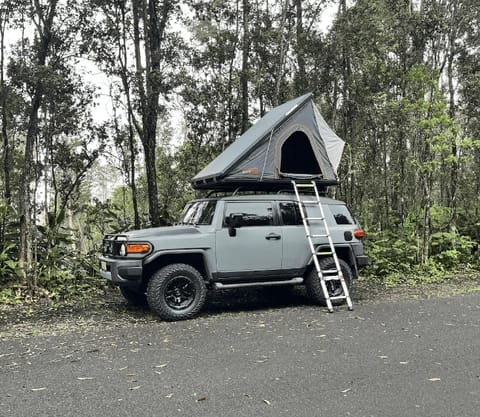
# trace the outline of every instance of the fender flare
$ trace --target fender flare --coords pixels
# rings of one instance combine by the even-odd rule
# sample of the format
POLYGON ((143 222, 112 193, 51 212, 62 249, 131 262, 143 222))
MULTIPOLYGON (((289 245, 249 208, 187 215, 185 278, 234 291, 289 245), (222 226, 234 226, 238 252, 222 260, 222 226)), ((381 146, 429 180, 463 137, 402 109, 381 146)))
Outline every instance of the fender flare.
POLYGON ((144 267, 147 267, 158 260, 166 256, 191 255, 201 255, 202 259, 203 266, 205 271, 205 281, 212 281, 212 274, 209 267, 207 262, 206 249, 202 248, 196 248, 194 249, 183 249, 158 251, 151 254, 146 257, 143 262, 144 267))

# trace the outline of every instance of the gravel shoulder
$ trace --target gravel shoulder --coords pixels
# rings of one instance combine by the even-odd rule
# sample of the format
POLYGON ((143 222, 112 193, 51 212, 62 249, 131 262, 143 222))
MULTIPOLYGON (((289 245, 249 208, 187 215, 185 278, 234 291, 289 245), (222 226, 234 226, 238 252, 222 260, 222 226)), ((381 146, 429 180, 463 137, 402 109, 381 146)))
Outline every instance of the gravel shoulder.
MULTIPOLYGON (((129 306, 116 288, 107 288, 97 296, 88 300, 65 303, 53 303, 43 299, 26 304, 12 305, 0 304, 0 340, 37 336, 51 336, 69 333, 111 329, 156 322, 160 320, 148 310, 129 306)), ((356 282, 352 296, 354 305, 366 305, 389 301, 393 302, 408 299, 420 299, 439 298, 470 294, 480 292, 480 273, 471 273, 456 276, 440 282, 411 286, 400 286, 393 288, 387 288, 380 282, 362 279, 356 282)), ((264 289, 232 290, 210 293, 206 305, 201 314, 203 316, 228 315, 279 309, 316 308, 308 298, 303 288, 299 287, 288 293, 282 294, 264 289)))

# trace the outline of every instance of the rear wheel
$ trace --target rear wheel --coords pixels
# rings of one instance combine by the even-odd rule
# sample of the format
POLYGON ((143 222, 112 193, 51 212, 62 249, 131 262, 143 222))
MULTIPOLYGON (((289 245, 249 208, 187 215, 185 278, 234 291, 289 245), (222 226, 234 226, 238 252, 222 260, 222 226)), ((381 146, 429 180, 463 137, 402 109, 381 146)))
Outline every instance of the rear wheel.
POLYGON ((189 265, 185 264, 173 264, 165 267, 154 273, 149 282, 147 289, 147 298, 150 308, 161 318, 168 321, 182 320, 194 317, 201 309, 205 303, 207 290, 203 277, 196 269, 189 265))
MULTIPOLYGON (((308 294, 313 301, 323 306, 326 306, 326 299, 321 286, 320 279, 315 268, 313 268, 308 274, 305 282, 308 294)), ((351 288, 353 277, 352 271, 348 263, 341 259, 339 259, 339 264, 349 292, 351 288)), ((334 297, 343 295, 344 293, 343 289, 339 280, 327 281, 326 286, 328 291, 329 297, 334 297)), ((320 268, 323 270, 330 270, 336 268, 333 256, 319 260, 320 268)), ((346 299, 340 299, 336 300, 332 300, 332 305, 340 305, 345 303, 346 299)))

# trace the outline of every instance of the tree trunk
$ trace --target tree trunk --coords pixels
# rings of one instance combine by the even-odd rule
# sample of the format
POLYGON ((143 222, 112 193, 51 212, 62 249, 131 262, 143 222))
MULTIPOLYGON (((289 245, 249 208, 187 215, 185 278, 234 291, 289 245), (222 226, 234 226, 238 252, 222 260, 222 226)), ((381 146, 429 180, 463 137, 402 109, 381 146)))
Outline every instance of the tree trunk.
POLYGON ((296 14, 296 42, 297 46, 296 50, 298 70, 296 76, 296 87, 297 95, 303 94, 307 88, 305 63, 304 50, 305 36, 303 26, 303 11, 302 0, 295 0, 296 14))
MULTIPOLYGON (((3 197, 7 206, 10 206, 11 201, 10 170, 10 146, 8 134, 8 129, 7 125, 8 121, 7 114, 7 90, 4 78, 4 51, 5 31, 8 18, 8 11, 6 10, 0 12, 0 94, 1 122, 2 124, 0 132, 2 138, 3 148, 3 156, 2 160, 3 166, 3 197)), ((5 230, 7 222, 7 216, 5 215, 0 220, 0 251, 2 251, 5 241, 5 230)))
POLYGON ((119 36, 118 54, 121 67, 121 79, 127 104, 128 136, 129 162, 129 171, 127 174, 129 178, 128 184, 130 188, 134 215, 134 229, 140 229, 140 218, 138 208, 138 200, 136 184, 136 169, 135 165, 136 161, 136 154, 134 128, 138 124, 135 118, 134 112, 131 99, 130 85, 129 81, 128 59, 127 50, 128 52, 127 29, 125 3, 120 3, 120 9, 122 21, 121 38, 119 36))
MULTIPOLYGON (((29 289, 33 294, 36 290, 37 284, 33 266, 32 237, 32 221, 31 223, 32 210, 30 186, 32 180, 33 154, 33 149, 38 130, 38 112, 42 103, 44 87, 44 81, 41 75, 37 77, 33 92, 33 96, 28 117, 27 131, 25 139, 25 144, 24 159, 21 174, 19 197, 20 237, 19 254, 19 259, 24 278, 29 289)), ((57 0, 51 0, 48 10, 48 14, 45 18, 38 2, 35 2, 36 10, 39 20, 43 26, 38 34, 39 42, 38 51, 35 64, 37 69, 44 67, 49 53, 52 36, 52 30, 53 22, 56 12, 57 0)))
POLYGON ((286 40, 284 34, 284 28, 286 24, 287 18, 287 13, 289 4, 289 0, 285 0, 282 4, 282 15, 280 23, 280 39, 279 52, 278 65, 277 70, 275 76, 275 87, 273 101, 273 106, 278 106, 280 99, 280 87, 283 76, 285 56, 286 54, 286 40))
POLYGON ((144 152, 150 220, 152 226, 157 226, 161 224, 158 196, 158 190, 156 172, 156 135, 158 115, 160 111, 159 100, 162 84, 160 65, 162 59, 161 48, 169 15, 173 5, 171 1, 165 0, 162 7, 160 16, 158 12, 156 0, 149 0, 145 5, 145 0, 141 2, 142 7, 141 11, 137 0, 132 0, 132 6, 134 21, 134 44, 136 63, 136 73, 140 102, 140 112, 142 116, 142 127, 139 132, 144 152), (142 66, 141 60, 142 56, 140 46, 140 21, 143 17, 144 29, 144 45, 145 67, 142 66))
POLYGON ((242 68, 240 76, 241 90, 241 133, 245 132, 249 126, 249 122, 248 105, 249 101, 248 88, 248 68, 249 46, 249 29, 248 25, 249 13, 249 9, 248 0, 243 0, 243 31, 242 54, 242 68))
POLYGON ((8 93, 4 78, 4 71, 5 67, 4 58, 4 50, 5 32, 8 15, 8 10, 0 11, 0 95, 1 117, 2 124, 1 133, 3 145, 3 183, 4 191, 3 196, 7 204, 10 205, 11 196, 10 165, 10 146, 8 134, 8 129, 7 125, 8 121, 7 114, 7 95, 8 93))
POLYGON ((128 123, 129 145, 130 167, 130 186, 131 190, 132 200, 134 215, 134 229, 140 229, 140 219, 138 207, 138 200, 136 184, 136 170, 135 166, 136 160, 135 141, 133 129, 130 112, 128 115, 128 123))
POLYGON ((422 253, 422 264, 426 263, 430 255, 430 250, 431 224, 431 211, 432 199, 431 195, 432 185, 432 174, 429 172, 424 180, 424 213, 423 220, 422 253))
MULTIPOLYGON (((456 26, 457 16, 457 2, 453 1, 451 13, 449 40, 449 48, 447 60, 448 93, 449 95, 449 115, 452 121, 455 120, 456 113, 454 79, 455 75, 453 66, 456 52, 456 48, 455 44, 457 36, 457 30, 456 26)), ((452 138, 451 147, 452 163, 450 168, 449 177, 450 183, 448 187, 448 199, 451 212, 450 217, 449 226, 450 232, 455 232, 457 228, 456 226, 457 220, 457 196, 459 165, 458 151, 456 141, 456 137, 452 138)))

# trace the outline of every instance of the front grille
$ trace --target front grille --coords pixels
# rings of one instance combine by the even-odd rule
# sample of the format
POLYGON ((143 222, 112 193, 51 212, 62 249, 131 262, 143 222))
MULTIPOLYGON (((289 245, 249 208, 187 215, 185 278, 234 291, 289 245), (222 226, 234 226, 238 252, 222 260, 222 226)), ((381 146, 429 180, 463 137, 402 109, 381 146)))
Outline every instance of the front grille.
POLYGON ((119 256, 120 248, 123 242, 127 241, 127 236, 123 235, 105 235, 103 239, 102 252, 103 256, 119 256))

